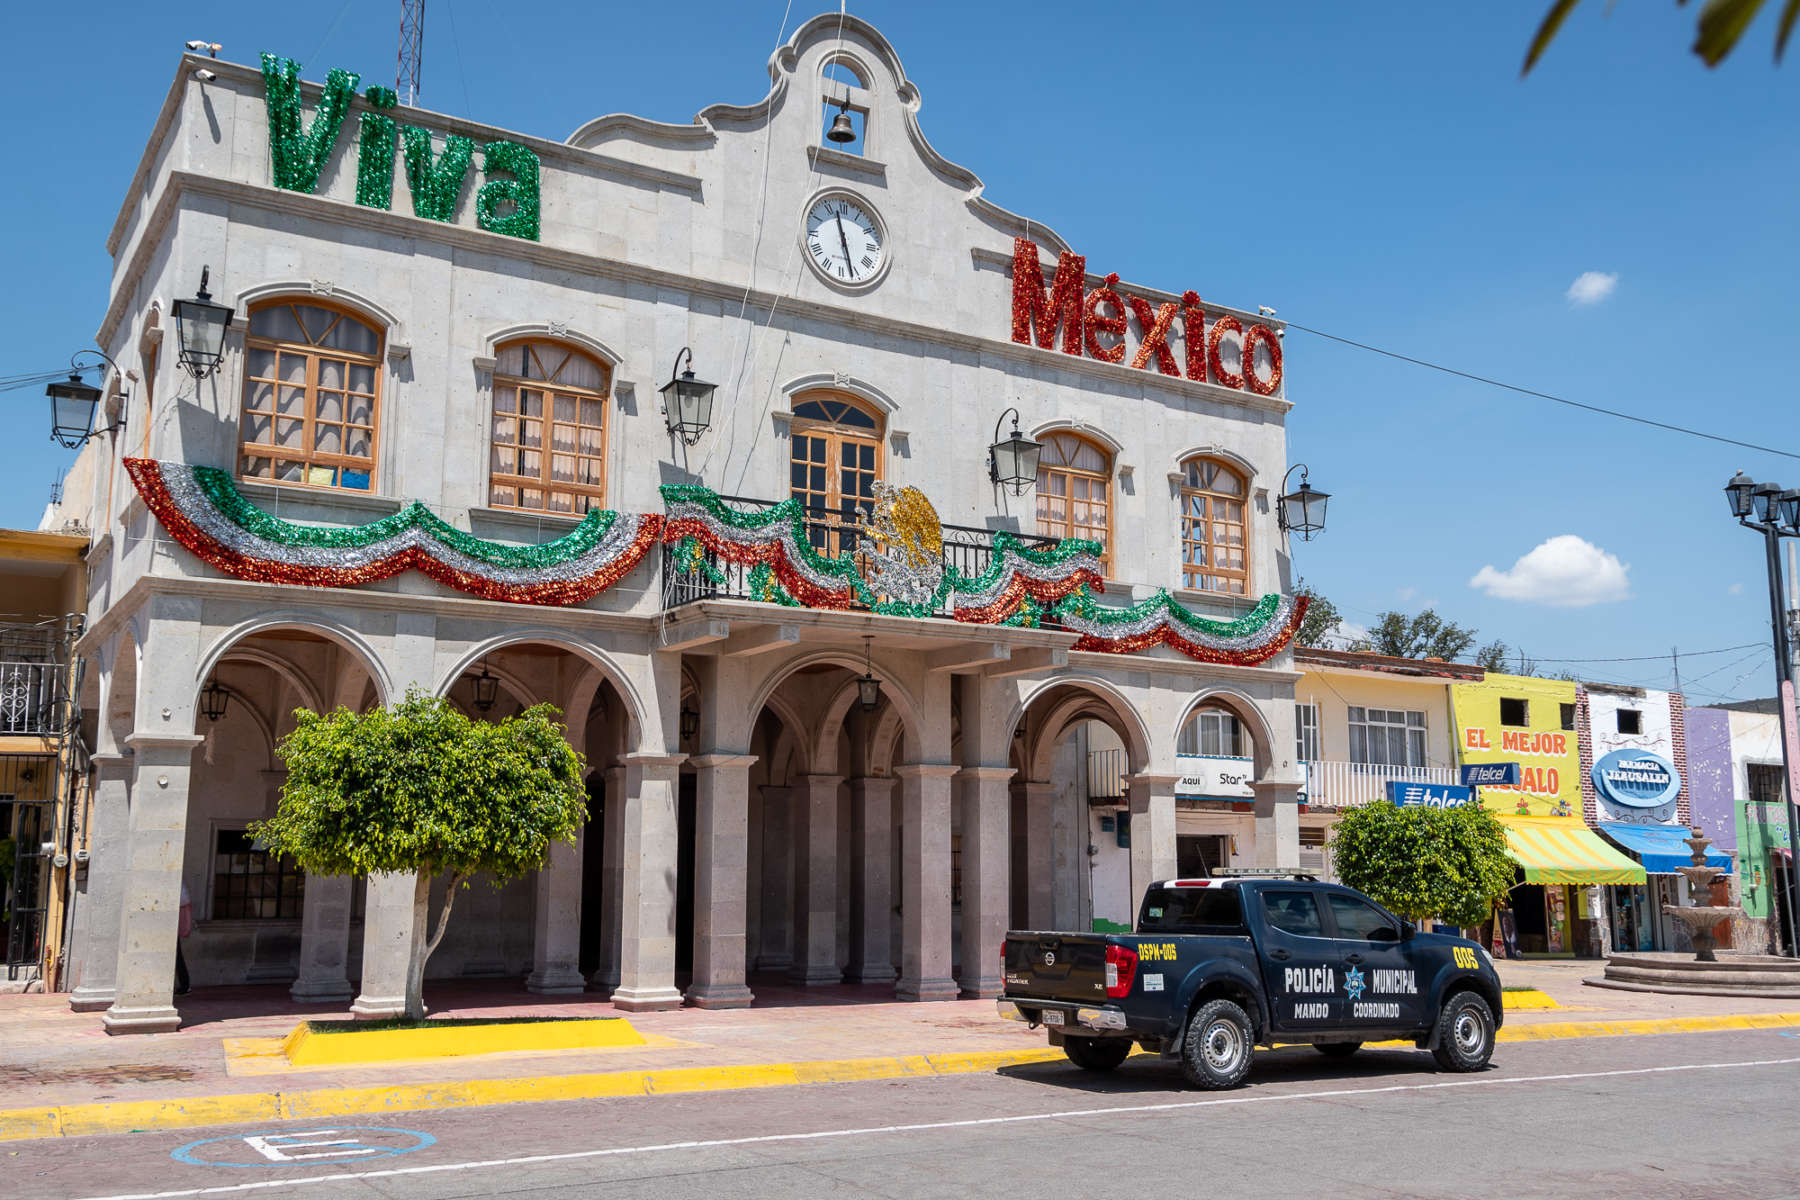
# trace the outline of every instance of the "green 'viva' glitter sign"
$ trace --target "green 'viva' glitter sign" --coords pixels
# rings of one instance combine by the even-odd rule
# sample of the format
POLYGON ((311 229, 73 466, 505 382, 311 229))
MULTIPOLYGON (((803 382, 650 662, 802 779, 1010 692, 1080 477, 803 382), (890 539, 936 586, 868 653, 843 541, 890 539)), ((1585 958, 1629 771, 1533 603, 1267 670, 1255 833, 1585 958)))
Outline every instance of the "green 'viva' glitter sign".
MULTIPOLYGON (((355 202, 385 211, 391 207, 397 143, 402 143, 415 216, 442 221, 452 220, 473 158, 474 144, 469 138, 449 134, 441 153, 434 155, 430 132, 413 126, 400 126, 384 112, 398 103, 394 90, 374 84, 364 94, 370 109, 361 115, 355 202)), ((317 189, 320 173, 336 144, 359 83, 359 75, 338 68, 330 71, 310 126, 302 129, 298 62, 266 53, 261 56, 268 121, 273 183, 282 189, 311 194, 317 189)), ((539 236, 539 159, 528 147, 512 141, 493 141, 483 146, 482 182, 475 197, 477 224, 484 230, 536 241, 539 236)))

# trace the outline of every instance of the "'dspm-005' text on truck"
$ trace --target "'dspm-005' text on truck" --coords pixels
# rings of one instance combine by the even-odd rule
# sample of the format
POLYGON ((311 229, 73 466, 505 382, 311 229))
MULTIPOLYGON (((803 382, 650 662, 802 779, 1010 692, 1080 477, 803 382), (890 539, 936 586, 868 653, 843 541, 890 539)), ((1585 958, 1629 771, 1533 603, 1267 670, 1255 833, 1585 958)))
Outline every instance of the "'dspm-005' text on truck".
POLYGON ((1106 1071, 1122 1063, 1134 1045, 1179 1059, 1189 1083, 1208 1089, 1234 1088, 1249 1072, 1254 1046, 1307 1042, 1329 1056, 1349 1056, 1367 1041, 1404 1039, 1432 1052, 1439 1066, 1449 1071, 1477 1071, 1488 1063, 1502 1019, 1501 986, 1491 958, 1474 941, 1417 930, 1357 891, 1304 876, 1179 879, 1150 885, 1144 896, 1135 935, 1009 931, 1004 947, 1002 1015, 1043 1026, 1075 1065, 1106 1071))

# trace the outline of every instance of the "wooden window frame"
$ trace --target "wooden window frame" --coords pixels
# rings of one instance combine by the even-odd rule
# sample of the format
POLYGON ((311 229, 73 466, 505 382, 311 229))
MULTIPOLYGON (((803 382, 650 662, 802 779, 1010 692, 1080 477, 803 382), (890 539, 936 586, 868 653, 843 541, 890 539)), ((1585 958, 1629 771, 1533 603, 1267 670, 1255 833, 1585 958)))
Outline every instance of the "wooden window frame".
MULTIPOLYGON (((884 436, 886 423, 884 414, 868 402, 851 394, 837 391, 812 391, 794 395, 791 404, 788 495, 801 501, 806 521, 815 525, 849 525, 842 512, 843 498, 840 475, 842 448, 845 444, 873 446, 873 478, 877 483, 885 480, 884 436), (794 454, 801 438, 822 437, 826 442, 826 488, 823 501, 815 505, 811 489, 795 489, 792 477, 794 454), (815 402, 833 402, 846 405, 868 416, 875 426, 872 430, 800 415, 799 410, 803 405, 815 402)), ((835 557, 847 548, 855 550, 861 539, 827 532, 819 549, 829 557, 835 557)))
POLYGON ((1180 570, 1183 588, 1208 594, 1248 598, 1253 567, 1252 552, 1250 479, 1246 472, 1226 459, 1201 455, 1182 460, 1179 493, 1180 570), (1243 569, 1223 568, 1211 565, 1212 549, 1216 545, 1211 536, 1215 521, 1214 506, 1217 501, 1237 502, 1242 506, 1243 552, 1243 569), (1189 465, 1209 463, 1240 481, 1243 490, 1237 497, 1187 485, 1186 478, 1189 465), (1206 546, 1208 565, 1202 566, 1191 562, 1189 546, 1206 546), (1203 585, 1209 577, 1216 580, 1236 581, 1241 585, 1238 590, 1203 585), (1190 517, 1190 501, 1198 499, 1204 504, 1204 517, 1190 517), (1197 527, 1203 536, 1197 538, 1191 535, 1197 527))
MULTIPOLYGON (((1067 429, 1053 429, 1044 434, 1043 441, 1046 449, 1052 438, 1065 438, 1089 447, 1101 456, 1106 465, 1104 471, 1092 471, 1072 466, 1047 464, 1040 453, 1038 482, 1034 489, 1034 501, 1046 497, 1041 487, 1048 473, 1060 474, 1069 480, 1079 478, 1098 482, 1102 485, 1106 517, 1106 526, 1102 540, 1104 550, 1100 558, 1103 577, 1113 579, 1113 555, 1115 519, 1115 498, 1113 493, 1114 457, 1111 451, 1099 441, 1067 429)), ((1061 533, 1045 528, 1044 519, 1034 506, 1034 519, 1039 533, 1045 536, 1072 537, 1075 526, 1071 515, 1074 502, 1071 490, 1066 488, 1062 498, 1064 519, 1053 523, 1070 532, 1061 533)))
MULTIPOLYGON (((379 442, 387 330, 380 324, 345 306, 330 303, 317 296, 289 296, 275 297, 252 306, 247 320, 239 411, 237 476, 241 479, 339 493, 374 495, 379 491, 379 442), (320 360, 323 356, 370 368, 374 387, 370 396, 369 451, 366 459, 342 453, 334 454, 313 450, 320 360), (372 331, 378 341, 372 355, 286 341, 247 332, 255 314, 285 306, 309 307, 335 313, 339 320, 348 319, 372 331), (302 384, 302 445, 297 450, 274 443, 250 443, 243 437, 253 383, 267 382, 276 388, 268 414, 271 438, 275 435, 275 421, 285 419, 278 411, 279 388, 286 386, 280 378, 280 355, 293 353, 305 357, 306 365, 302 384), (367 470, 369 486, 362 488, 312 482, 304 476, 315 466, 346 470, 367 470), (277 355, 274 379, 253 379, 249 373, 254 352, 262 349, 277 355), (303 467, 302 479, 283 479, 274 473, 273 464, 280 461, 298 461, 303 467), (245 468, 251 458, 271 459, 272 473, 268 476, 249 474, 245 468)), ((362 427, 348 421, 352 393, 345 378, 344 421, 333 422, 346 430, 362 427)))
POLYGON ((582 517, 589 509, 604 508, 610 475, 608 456, 610 415, 609 406, 614 373, 610 363, 580 346, 548 337, 516 338, 496 348, 488 427, 488 503, 492 508, 559 516, 582 517), (501 390, 507 388, 537 390, 547 399, 540 420, 544 428, 539 446, 540 474, 535 478, 519 473, 506 473, 495 470, 495 451, 506 446, 519 453, 527 449, 520 442, 502 443, 496 439, 496 423, 505 417, 516 422, 527 419, 519 409, 503 414, 498 407, 501 390), (598 460, 600 470, 599 485, 554 480, 551 474, 554 455, 555 398, 560 395, 576 400, 576 449, 572 452, 578 463, 583 458, 598 460), (508 355, 526 349, 539 369, 544 368, 536 347, 550 348, 568 355, 557 366, 557 375, 576 356, 598 367, 603 381, 597 389, 563 384, 552 378, 531 378, 502 371, 508 355), (591 428, 580 421, 581 404, 589 399, 598 402, 600 409, 598 452, 589 455, 579 449, 580 429, 591 428), (506 503, 495 499, 494 488, 537 488, 545 502, 536 508, 520 503, 506 503), (552 492, 564 492, 590 501, 586 509, 557 510, 548 506, 552 492))

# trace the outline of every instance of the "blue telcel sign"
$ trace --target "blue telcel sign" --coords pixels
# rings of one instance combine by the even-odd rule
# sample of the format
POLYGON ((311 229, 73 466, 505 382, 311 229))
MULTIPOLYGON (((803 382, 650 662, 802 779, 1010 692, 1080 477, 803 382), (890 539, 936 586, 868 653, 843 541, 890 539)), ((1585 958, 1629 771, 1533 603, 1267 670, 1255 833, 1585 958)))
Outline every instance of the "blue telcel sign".
POLYGON ((1521 783, 1520 764, 1516 762, 1464 763, 1460 770, 1462 786, 1517 786, 1521 783))
POLYGON ((1389 800, 1397 806, 1421 806, 1439 808, 1456 808, 1473 803, 1473 794, 1471 788, 1459 785, 1414 783, 1399 781, 1387 781, 1386 786, 1389 800))

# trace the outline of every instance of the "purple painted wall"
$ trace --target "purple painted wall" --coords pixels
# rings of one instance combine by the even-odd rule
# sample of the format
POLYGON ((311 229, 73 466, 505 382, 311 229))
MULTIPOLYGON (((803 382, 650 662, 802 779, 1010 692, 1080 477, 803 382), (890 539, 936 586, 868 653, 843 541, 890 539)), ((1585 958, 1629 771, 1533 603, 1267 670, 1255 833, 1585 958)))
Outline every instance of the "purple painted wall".
POLYGON ((1737 847, 1729 714, 1723 710, 1704 708, 1689 708, 1685 711, 1687 763, 1693 823, 1713 840, 1713 849, 1735 851, 1737 847))

